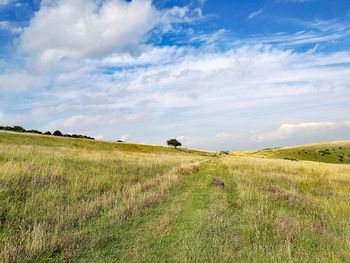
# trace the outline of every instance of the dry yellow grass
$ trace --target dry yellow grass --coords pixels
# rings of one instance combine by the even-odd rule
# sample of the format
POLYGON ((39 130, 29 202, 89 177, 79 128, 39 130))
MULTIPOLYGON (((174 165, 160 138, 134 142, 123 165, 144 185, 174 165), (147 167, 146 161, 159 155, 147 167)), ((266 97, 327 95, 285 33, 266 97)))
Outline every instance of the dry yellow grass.
POLYGON ((347 262, 350 258, 350 246, 349 242, 350 224, 350 165, 345 165, 321 163, 305 161, 295 162, 286 160, 266 159, 247 157, 228 157, 223 160, 236 184, 240 204, 242 209, 240 216, 241 231, 245 239, 245 248, 240 252, 247 261, 253 261, 254 255, 262 258, 261 262, 271 262, 275 261, 284 262, 328 262, 332 261, 341 262, 347 262))
POLYGON ((250 153, 212 155, 207 152, 201 152, 133 145, 92 142, 83 140, 61 139, 27 135, 17 136, 7 133, 4 140, 0 135, 0 261, 9 262, 65 261, 142 262, 313 262, 350 262, 350 165, 265 158, 259 158, 250 153), (220 188, 212 183, 214 177, 224 182, 225 186, 220 188))
POLYGON ((169 190, 180 182, 181 176, 196 171, 203 160, 201 156, 190 156, 180 151, 162 154, 133 152, 114 150, 92 150, 70 147, 58 147, 46 146, 1 144, 0 151, 0 195, 1 199, 0 214, 0 228, 1 232, 0 247, 1 252, 0 257, 3 261, 8 262, 19 260, 33 260, 58 253, 68 258, 77 247, 89 245, 89 238, 82 230, 87 226, 102 217, 106 217, 110 223, 120 223, 127 218, 139 214, 150 205, 160 200, 168 194, 169 190))

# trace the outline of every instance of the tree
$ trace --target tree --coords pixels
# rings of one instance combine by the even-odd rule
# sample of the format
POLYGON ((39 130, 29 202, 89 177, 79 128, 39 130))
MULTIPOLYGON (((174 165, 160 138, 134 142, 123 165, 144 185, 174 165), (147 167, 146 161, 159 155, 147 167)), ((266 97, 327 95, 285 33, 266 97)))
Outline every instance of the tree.
POLYGON ((43 134, 46 135, 52 135, 50 131, 47 131, 43 134))
POLYGON ((58 130, 57 130, 52 134, 55 136, 63 136, 63 134, 58 130))
POLYGON ((12 130, 18 132, 25 132, 26 131, 23 127, 19 126, 13 126, 12 130))
POLYGON ((174 146, 176 149, 177 147, 183 145, 176 139, 171 139, 167 141, 167 145, 172 146, 174 146))
POLYGON ((42 134, 42 132, 37 130, 31 129, 33 130, 25 130, 25 132, 29 133, 42 134))

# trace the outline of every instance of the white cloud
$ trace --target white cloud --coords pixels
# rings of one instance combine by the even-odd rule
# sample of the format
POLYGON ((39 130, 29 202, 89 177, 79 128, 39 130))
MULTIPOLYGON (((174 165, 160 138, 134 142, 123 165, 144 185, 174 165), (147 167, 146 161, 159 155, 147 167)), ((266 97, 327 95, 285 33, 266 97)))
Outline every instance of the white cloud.
POLYGON ((6 125, 10 126, 17 125, 20 123, 21 123, 25 122, 28 116, 27 116, 24 114, 8 114, 4 112, 0 111, 0 125, 6 125))
POLYGON ((298 3, 302 3, 307 2, 314 1, 316 0, 285 0, 285 2, 298 3))
POLYGON ((186 136, 179 135, 181 136, 177 136, 176 139, 180 141, 186 138, 184 137, 186 136))
POLYGON ((128 2, 121 0, 108 0, 103 2, 90 0, 60 0, 58 1, 46 1, 41 4, 41 8, 30 22, 29 26, 25 28, 20 40, 22 49, 27 52, 39 58, 42 63, 47 63, 65 57, 81 58, 82 57, 102 57, 113 52, 136 49, 147 32, 153 28, 157 22, 158 12, 152 5, 150 0, 135 0, 128 2))
POLYGON ((123 134, 120 138, 120 140, 125 141, 129 138, 129 135, 127 134, 123 134))
POLYGON ((245 45, 264 44, 268 44, 285 48, 293 48, 298 46, 302 46, 306 44, 328 44, 332 42, 346 40, 350 35, 350 27, 349 23, 342 22, 338 20, 323 20, 315 19, 317 20, 308 21, 297 19, 285 18, 281 18, 285 23, 289 23, 293 25, 304 28, 304 30, 293 33, 286 33, 282 32, 271 34, 254 35, 254 36, 242 40, 230 39, 236 46, 245 45))
POLYGON ((174 7, 170 9, 162 10, 157 10, 152 4, 152 0, 134 0, 130 1, 120 0, 107 0, 103 1, 85 0, 65 0, 51 1, 50 0, 42 2, 40 9, 31 20, 29 26, 23 29, 23 33, 20 38, 20 46, 23 51, 33 56, 34 60, 39 64, 45 65, 58 61, 63 58, 102 58, 114 53, 139 52, 145 47, 145 43, 151 35, 151 31, 158 28, 157 32, 160 34, 172 29, 172 24, 177 23, 188 23, 194 20, 197 15, 187 7, 174 7))
POLYGON ((3 5, 7 5, 9 2, 9 0, 0 0, 0 6, 3 5))
POLYGON ((190 136, 178 136, 176 139, 180 141, 182 143, 183 147, 188 147, 200 149, 205 149, 228 150, 232 150, 232 145, 233 145, 240 141, 246 140, 248 139, 238 134, 232 133, 222 132, 220 132, 214 135, 211 134, 207 136, 203 136, 202 134, 198 134, 190 136))
POLYGON ((33 75, 25 71, 20 71, 18 72, 8 72, 0 73, 0 92, 15 92, 13 93, 24 91, 31 89, 31 90, 38 89, 43 87, 47 84, 47 80, 44 78, 40 76, 33 75))
POLYGON ((97 140, 103 140, 104 136, 103 134, 99 134, 99 135, 93 137, 97 140))
POLYGON ((204 44, 207 49, 214 49, 218 43, 222 43, 224 41, 222 40, 226 38, 226 33, 227 33, 225 29, 220 29, 212 33, 206 34, 198 34, 194 36, 192 36, 189 40, 189 42, 194 43, 204 44))
MULTIPOLYGON (((157 10, 150 0, 43 0, 40 7, 20 37, 20 47, 29 56, 20 56, 24 65, 28 61, 27 70, 4 66, 0 76, 0 121, 13 124, 32 123, 51 130, 60 129, 64 132, 90 134, 103 134, 105 138, 114 139, 117 132, 128 134, 132 139, 153 142, 162 142, 178 134, 185 147, 230 149, 235 145, 251 139, 251 134, 258 134, 253 138, 259 142, 287 139, 300 132, 332 129, 338 117, 349 112, 350 98, 350 51, 321 53, 322 43, 347 38, 350 34, 350 26, 334 21, 291 21, 295 23, 301 23, 310 30, 289 34, 280 33, 268 36, 255 36, 249 39, 230 41, 229 32, 221 29, 209 35, 205 30, 199 35, 189 31, 183 47, 171 46, 154 47, 149 41, 167 31, 184 33, 183 23, 189 23, 203 19, 201 9, 190 9, 192 5, 164 10, 157 10), (289 48, 306 43, 321 43, 317 48, 304 52, 299 52, 289 48), (40 75, 34 62, 38 62, 42 68, 49 69, 51 64, 56 67, 40 75), (266 133, 259 133, 286 121, 293 124, 284 124, 274 131, 266 133), (15 111, 13 105, 21 105, 22 115, 15 111), (317 122, 321 117, 329 122, 317 122), (31 95, 20 96, 22 91, 31 95), (225 48, 216 49, 222 43, 225 48), (316 120, 312 124, 307 120, 316 120)), ((10 22, 2 21, 0 27, 7 30, 18 30, 10 22)), ((262 13, 262 8, 249 15, 247 19, 251 19, 262 13)))
POLYGON ((65 132, 73 133, 77 131, 81 132, 88 131, 95 131, 97 130, 124 126, 129 125, 141 119, 143 114, 137 114, 123 115, 117 112, 118 113, 112 113, 98 114, 100 113, 81 115, 74 115, 67 118, 60 119, 52 121, 46 127, 51 130, 61 129, 65 132))
POLYGON ((12 32, 12 33, 17 34, 22 32, 22 28, 21 27, 17 27, 10 23, 11 22, 5 21, 0 21, 0 29, 12 32))
POLYGON ((350 121, 344 121, 342 122, 308 122, 293 124, 284 124, 280 125, 277 129, 271 132, 260 134, 253 136, 253 140, 258 142, 267 141, 272 141, 283 140, 288 138, 293 135, 298 134, 302 134, 309 133, 313 134, 322 132, 330 130, 341 127, 350 127, 350 121))
POLYGON ((264 9, 260 8, 262 9, 257 10, 253 12, 247 16, 247 20, 250 20, 258 16, 264 12, 264 9))
POLYGON ((42 126, 51 130, 60 129, 65 133, 104 134, 107 139, 115 138, 115 127, 119 127, 117 131, 128 134, 135 140, 162 143, 177 134, 184 136, 183 142, 185 147, 231 149, 250 141, 251 134, 257 134, 256 130, 276 126, 288 119, 292 123, 300 123, 321 118, 331 121, 349 111, 350 69, 347 65, 350 60, 349 52, 336 52, 325 54, 308 52, 302 53, 275 49, 268 46, 245 46, 224 52, 217 52, 198 49, 169 47, 147 49, 139 56, 114 54, 103 59, 73 64, 64 65, 52 78, 50 90, 40 90, 33 93, 36 99, 31 106, 33 113, 24 116, 29 120, 41 120, 42 126))

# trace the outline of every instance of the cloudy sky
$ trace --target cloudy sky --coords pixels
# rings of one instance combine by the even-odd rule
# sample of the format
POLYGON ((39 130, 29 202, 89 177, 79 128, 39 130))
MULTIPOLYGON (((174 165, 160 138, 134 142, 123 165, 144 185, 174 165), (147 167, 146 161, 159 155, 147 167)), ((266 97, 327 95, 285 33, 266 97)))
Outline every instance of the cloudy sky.
POLYGON ((317 141, 350 139, 350 1, 346 0, 219 0, 40 0, 0 0, 0 125, 21 125, 28 129, 51 130, 58 129, 65 133, 80 133, 106 140, 123 139, 132 142, 162 144, 169 138, 177 138, 187 147, 215 150, 238 150, 290 145, 317 141))

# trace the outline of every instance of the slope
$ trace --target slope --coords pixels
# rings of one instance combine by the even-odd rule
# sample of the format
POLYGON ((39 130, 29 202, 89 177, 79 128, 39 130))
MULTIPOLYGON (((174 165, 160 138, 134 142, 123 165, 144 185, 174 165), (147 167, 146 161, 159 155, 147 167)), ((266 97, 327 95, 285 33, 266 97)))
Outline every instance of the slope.
POLYGON ((254 152, 246 153, 246 155, 265 157, 272 158, 288 159, 293 160, 303 160, 320 162, 329 163, 350 164, 350 141, 336 141, 332 142, 327 142, 311 144, 290 147, 271 149, 260 150, 254 152))

